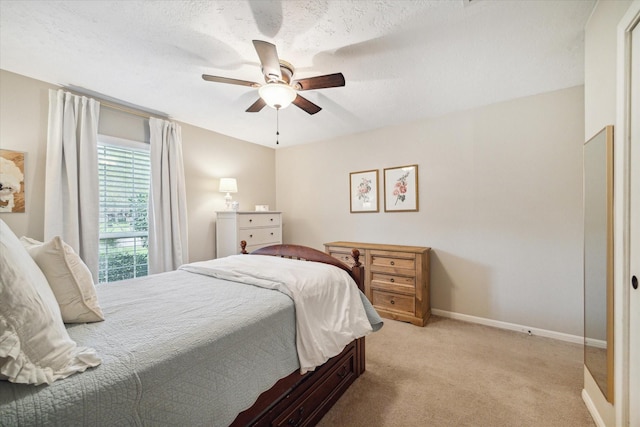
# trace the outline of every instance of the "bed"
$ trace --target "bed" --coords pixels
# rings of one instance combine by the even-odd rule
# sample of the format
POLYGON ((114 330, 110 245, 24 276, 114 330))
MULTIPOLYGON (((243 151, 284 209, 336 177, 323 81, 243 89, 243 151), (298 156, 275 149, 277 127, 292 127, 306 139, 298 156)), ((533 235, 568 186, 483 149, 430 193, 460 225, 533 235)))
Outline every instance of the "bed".
MULTIPOLYGON (((322 252, 297 245, 275 245, 244 255, 227 257, 236 264, 221 270, 211 269, 207 262, 190 264, 172 272, 95 286, 105 322, 66 325, 69 336, 80 345, 95 349, 102 359, 101 365, 50 384, 37 386, 0 381, 0 425, 212 425, 216 426, 275 425, 314 425, 365 369, 364 335, 382 326, 382 321, 362 293, 364 273, 354 250, 355 266, 351 268, 322 252), (267 260, 279 272, 294 264, 293 277, 299 274, 298 268, 321 268, 345 274, 357 284, 357 304, 352 295, 350 306, 342 306, 342 299, 334 301, 337 307, 318 310, 340 313, 365 312, 369 331, 360 328, 333 339, 328 361, 314 366, 300 355, 300 314, 313 313, 313 309, 300 310, 295 291, 274 292, 280 285, 279 278, 274 286, 267 273, 254 274, 267 260), (244 274, 251 276, 248 284, 237 278, 244 274)), ((307 359, 312 360, 316 355, 312 350, 307 359)))

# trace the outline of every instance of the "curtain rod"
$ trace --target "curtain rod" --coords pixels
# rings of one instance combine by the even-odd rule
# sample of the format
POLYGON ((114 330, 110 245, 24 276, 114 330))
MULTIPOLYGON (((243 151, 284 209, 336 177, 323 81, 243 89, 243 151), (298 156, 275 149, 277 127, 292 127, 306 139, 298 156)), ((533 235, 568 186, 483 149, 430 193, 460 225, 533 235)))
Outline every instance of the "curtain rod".
POLYGON ((99 99, 95 99, 103 106, 115 110, 121 111, 130 114, 142 117, 147 119, 153 117, 162 119, 166 121, 169 117, 156 114, 154 114, 130 108, 99 99))
POLYGON ((115 110, 121 111, 130 114, 148 119, 152 117, 167 120, 170 118, 166 115, 152 113, 134 108, 129 107, 106 100, 98 96, 91 94, 84 93, 79 91, 64 87, 63 89, 71 93, 79 96, 83 96, 92 98, 99 102, 103 106, 115 110))

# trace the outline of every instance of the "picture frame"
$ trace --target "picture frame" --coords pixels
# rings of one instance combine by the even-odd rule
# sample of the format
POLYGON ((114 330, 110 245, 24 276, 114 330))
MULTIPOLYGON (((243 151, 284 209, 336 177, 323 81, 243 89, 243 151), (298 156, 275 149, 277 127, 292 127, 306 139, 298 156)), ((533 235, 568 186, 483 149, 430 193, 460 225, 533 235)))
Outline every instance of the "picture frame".
POLYGON ((352 172, 349 177, 350 199, 350 213, 360 213, 379 212, 378 193, 378 170, 365 170, 367 171, 352 172))
POLYGON ((0 149, 0 212, 25 213, 25 153, 18 151, 0 149))
POLYGON ((419 210, 418 166, 418 164, 386 168, 384 170, 384 208, 385 212, 410 212, 419 210))

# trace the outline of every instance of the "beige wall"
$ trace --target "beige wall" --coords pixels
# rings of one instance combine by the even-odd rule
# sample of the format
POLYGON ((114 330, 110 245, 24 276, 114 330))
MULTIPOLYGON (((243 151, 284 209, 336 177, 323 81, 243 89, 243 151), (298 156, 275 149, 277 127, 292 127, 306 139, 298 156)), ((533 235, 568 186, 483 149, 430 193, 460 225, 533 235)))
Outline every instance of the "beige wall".
MULTIPOLYGON (((600 0, 597 4, 585 28, 585 134, 588 140, 606 125, 614 125, 616 120, 616 98, 617 26, 632 2, 627 0, 605 1, 600 0)), ((615 406, 607 402, 586 367, 584 373, 584 389, 605 426, 616 426, 615 406)), ((616 328, 614 340, 618 342, 615 348, 623 348, 623 337, 620 329, 616 328)), ((623 371, 617 365, 614 386, 617 392, 622 389, 619 374, 623 371)), ((616 363, 624 359, 619 353, 616 357, 616 363)), ((620 404, 621 398, 615 399, 620 404)), ((619 172, 614 172, 617 177, 619 172)))
POLYGON ((583 87, 579 86, 414 123, 313 144, 277 150, 277 205, 284 213, 284 237, 286 242, 307 245, 322 249, 322 244, 334 240, 347 240, 427 246, 433 247, 431 282, 432 308, 582 336, 582 145, 584 138, 583 87), (382 212, 353 214, 349 212, 349 172, 378 169, 382 177, 383 168, 415 163, 419 165, 420 211, 415 213, 388 213, 382 212))
MULTIPOLYGON (((218 178, 225 176, 237 177, 239 191, 234 198, 240 202, 240 208, 250 209, 256 204, 268 204, 275 208, 275 153, 273 149, 252 144, 186 124, 181 123, 182 129, 187 199, 190 260, 195 261, 213 258, 215 254, 215 212, 224 208, 223 194, 217 192, 218 178)), ((1 213, 0 217, 11 227, 18 236, 27 235, 39 239, 43 239, 45 165, 48 111, 48 89, 57 88, 53 85, 8 72, 0 69, 0 148, 26 152, 25 163, 26 213, 1 213)), ((120 131, 127 130, 144 136, 140 118, 104 109, 110 120, 121 123, 120 131)), ((100 130, 113 135, 116 128, 100 130)), ((132 136, 128 134, 115 134, 120 137, 132 136)))
POLYGON ((190 125, 182 124, 183 150, 187 188, 187 204, 189 220, 190 260, 195 261, 209 259, 215 257, 215 212, 224 209, 224 194, 218 192, 219 177, 233 177, 237 179, 238 193, 232 195, 234 200, 239 202, 240 210, 254 210, 256 204, 266 204, 275 210, 276 202, 275 179, 275 153, 273 149, 224 136, 190 125))
POLYGON ((0 148, 25 152, 25 213, 0 213, 0 216, 18 236, 25 235, 31 236, 37 239, 42 239, 44 234, 44 199, 45 165, 48 113, 48 91, 56 86, 0 70, 0 148))

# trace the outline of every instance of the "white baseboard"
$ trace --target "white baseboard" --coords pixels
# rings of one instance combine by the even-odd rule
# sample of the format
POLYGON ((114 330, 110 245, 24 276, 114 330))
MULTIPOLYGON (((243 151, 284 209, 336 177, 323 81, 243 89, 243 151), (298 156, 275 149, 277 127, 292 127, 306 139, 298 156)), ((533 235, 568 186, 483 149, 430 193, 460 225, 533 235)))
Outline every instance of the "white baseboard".
POLYGON ((607 347, 607 342, 603 340, 594 339, 590 338, 585 338, 585 345, 587 346, 594 347, 602 349, 606 349, 607 347))
POLYGON ((430 310, 434 315, 480 324, 510 330, 526 333, 530 335, 542 336, 568 342, 580 344, 584 344, 584 337, 558 332, 505 322, 484 318, 468 315, 443 310, 435 309, 430 310))
POLYGON ((595 423, 599 427, 606 427, 604 421, 601 417, 588 393, 585 389, 582 389, 582 398, 587 408, 595 423))

